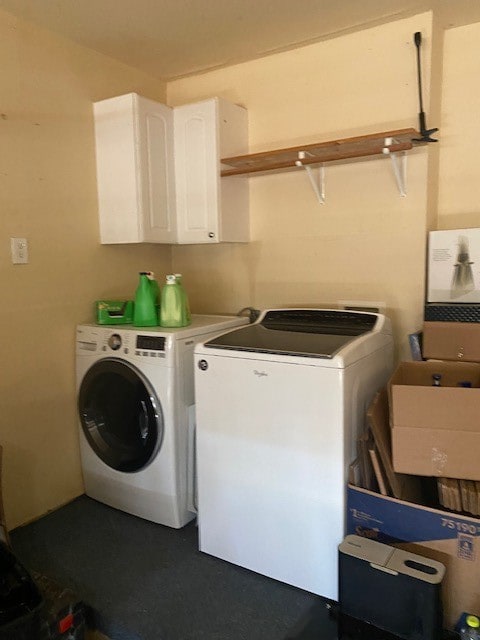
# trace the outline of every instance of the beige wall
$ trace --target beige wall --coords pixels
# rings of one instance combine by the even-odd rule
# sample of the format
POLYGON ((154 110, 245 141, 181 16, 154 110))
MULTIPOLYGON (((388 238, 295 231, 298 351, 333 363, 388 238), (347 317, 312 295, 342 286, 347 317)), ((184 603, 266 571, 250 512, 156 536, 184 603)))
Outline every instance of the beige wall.
POLYGON ((480 31, 480 22, 450 30, 445 33, 442 96, 439 196, 438 209, 438 229, 447 229, 480 227, 480 181, 479 177, 480 113, 480 57, 479 53, 480 31))
MULTIPOLYGON (((427 171, 429 150, 423 147, 408 155, 408 197, 399 196, 388 157, 326 168, 326 204, 318 205, 304 170, 250 177, 252 242, 246 245, 186 246, 173 248, 174 268, 182 271, 196 311, 235 311, 242 306, 334 305, 338 300, 384 301, 394 325, 399 354, 408 356, 407 333, 420 329, 424 288, 424 262, 427 216, 427 171)), ((423 33, 425 104, 428 108, 432 20, 429 12, 414 17, 202 75, 171 82, 166 89, 171 106, 217 95, 245 105, 249 111, 250 148, 253 152, 417 125, 416 53, 412 35, 416 30, 423 33)))
POLYGON ((139 269, 152 269, 162 274, 171 270, 171 249, 166 246, 100 246, 98 236, 92 109, 92 101, 135 90, 149 97, 164 100, 165 88, 161 83, 127 67, 41 31, 0 12, 0 57, 4 61, 0 75, 0 172, 1 234, 0 271, 2 297, 1 332, 2 374, 0 378, 0 441, 4 448, 4 494, 7 522, 10 528, 43 514, 83 492, 77 438, 74 350, 75 323, 92 319, 92 302, 101 297, 133 295, 139 269), (31 259, 28 265, 12 265, 10 258, 10 240, 12 236, 27 237, 31 259))
MULTIPOLYGON (((443 78, 441 42, 437 41, 434 115, 440 112, 440 83, 443 87, 441 124, 429 118, 429 126, 440 125, 440 181, 433 152, 423 147, 408 155, 407 198, 399 197, 388 158, 326 168, 327 203, 319 206, 303 170, 250 178, 252 243, 246 244, 174 247, 158 246, 103 246, 99 245, 95 183, 92 101, 131 91, 165 101, 165 88, 157 80, 21 22, 0 11, 0 53, 5 64, 0 75, 0 227, 3 249, 0 253, 2 292, 2 355, 0 440, 4 447, 4 490, 8 524, 10 528, 55 508, 83 491, 78 454, 74 368, 74 324, 92 318, 92 301, 100 297, 133 295, 139 269, 151 268, 162 275, 173 267, 184 273, 193 312, 234 312, 242 306, 332 305, 339 299, 384 301, 393 320, 399 355, 408 356, 406 334, 421 327, 426 229, 435 226, 437 193, 440 228, 479 225, 476 149, 480 133, 478 114, 478 57, 474 55, 480 34, 479 24, 450 30, 446 34, 443 78), (10 236, 26 236, 30 246, 30 264, 18 266, 10 264, 10 236)), ((416 125, 417 101, 413 32, 420 30, 423 36, 425 110, 429 113, 432 16, 425 14, 251 62, 170 83, 167 98, 172 106, 217 94, 249 108, 251 150, 254 151, 416 125)))

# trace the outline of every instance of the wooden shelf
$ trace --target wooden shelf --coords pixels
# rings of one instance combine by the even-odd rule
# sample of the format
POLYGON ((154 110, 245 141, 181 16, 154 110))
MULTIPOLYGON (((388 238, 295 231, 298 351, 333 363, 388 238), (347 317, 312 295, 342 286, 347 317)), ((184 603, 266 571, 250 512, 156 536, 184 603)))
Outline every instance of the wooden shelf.
POLYGON ((353 159, 378 155, 387 155, 409 150, 416 146, 422 146, 427 143, 421 140, 421 134, 413 128, 407 128, 362 136, 305 145, 222 159, 221 163, 230 167, 221 171, 221 177, 278 170, 301 166, 318 164, 337 161, 347 161, 353 159))

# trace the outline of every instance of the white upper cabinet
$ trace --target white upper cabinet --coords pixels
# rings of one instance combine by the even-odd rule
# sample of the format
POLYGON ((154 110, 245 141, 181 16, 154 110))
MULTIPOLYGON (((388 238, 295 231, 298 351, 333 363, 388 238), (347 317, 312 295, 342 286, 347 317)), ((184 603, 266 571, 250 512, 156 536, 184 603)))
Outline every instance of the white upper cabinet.
POLYGON ((176 241, 175 188, 173 153, 173 113, 171 108, 133 93, 101 101, 94 104, 98 196, 101 242, 105 244, 126 243, 172 243, 176 241))
POLYGON ((243 176, 220 180, 221 158, 247 153, 248 147, 248 122, 246 109, 218 97, 174 108, 177 243, 247 242, 249 238, 249 191, 247 179, 243 176))
POLYGON ((248 179, 244 176, 235 176, 221 181, 221 158, 248 153, 248 129, 247 110, 219 98, 172 108, 132 93, 94 103, 98 193, 101 242, 105 244, 116 243, 192 243, 245 242, 249 241, 249 196, 248 179))

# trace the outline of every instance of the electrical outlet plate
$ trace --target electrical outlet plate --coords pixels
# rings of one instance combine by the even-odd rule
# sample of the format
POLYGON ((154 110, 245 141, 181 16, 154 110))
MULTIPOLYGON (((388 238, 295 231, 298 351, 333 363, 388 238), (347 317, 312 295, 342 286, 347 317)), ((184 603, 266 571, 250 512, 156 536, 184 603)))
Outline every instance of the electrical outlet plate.
POLYGON ((28 243, 26 238, 11 237, 11 255, 13 264, 28 264, 28 243))

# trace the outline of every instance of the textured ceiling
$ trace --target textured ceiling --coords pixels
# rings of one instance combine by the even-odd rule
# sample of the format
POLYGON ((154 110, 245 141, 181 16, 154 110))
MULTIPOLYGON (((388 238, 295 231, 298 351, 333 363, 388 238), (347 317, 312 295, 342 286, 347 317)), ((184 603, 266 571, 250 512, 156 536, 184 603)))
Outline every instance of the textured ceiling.
POLYGON ((476 0, 0 0, 0 8, 57 33, 78 43, 142 70, 156 77, 168 80, 260 57, 264 55, 399 18, 433 8, 446 27, 480 20, 480 2, 476 0))

